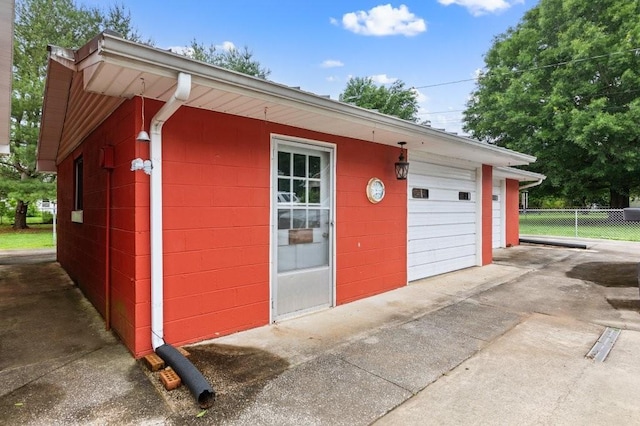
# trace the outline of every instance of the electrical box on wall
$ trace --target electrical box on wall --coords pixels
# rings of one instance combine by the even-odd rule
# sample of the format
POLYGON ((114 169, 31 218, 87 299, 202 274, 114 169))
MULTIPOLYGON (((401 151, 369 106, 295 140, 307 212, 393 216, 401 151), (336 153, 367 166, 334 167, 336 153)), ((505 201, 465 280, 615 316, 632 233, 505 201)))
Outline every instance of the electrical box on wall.
POLYGON ((114 169, 114 150, 113 146, 106 146, 100 149, 100 167, 107 169, 114 169))

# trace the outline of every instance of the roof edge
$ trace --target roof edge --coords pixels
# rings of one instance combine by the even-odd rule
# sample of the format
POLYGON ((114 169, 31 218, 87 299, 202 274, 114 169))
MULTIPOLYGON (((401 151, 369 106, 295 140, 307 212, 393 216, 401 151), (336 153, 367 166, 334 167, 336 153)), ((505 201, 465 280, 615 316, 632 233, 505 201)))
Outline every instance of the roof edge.
POLYGON ((546 175, 538 173, 520 169, 512 167, 496 167, 494 170, 494 176, 504 178, 517 180, 521 182, 539 181, 541 182, 546 179, 546 175))
MULTIPOLYGON (((135 63, 139 66, 155 68, 160 75, 170 73, 185 72, 203 79, 233 87, 240 93, 254 93, 304 105, 308 107, 342 115, 356 121, 367 122, 378 127, 382 126, 399 133, 412 134, 418 137, 430 136, 466 147, 471 147, 483 150, 507 159, 510 165, 525 165, 536 161, 536 157, 476 140, 468 137, 450 133, 339 101, 278 83, 251 76, 192 59, 188 57, 146 45, 126 40, 113 33, 105 32, 90 41, 91 45, 86 56, 78 55, 78 68, 82 69, 82 61, 96 51, 107 62, 112 61, 121 64, 123 60, 135 63)), ((95 62, 87 61, 88 66, 95 62)))

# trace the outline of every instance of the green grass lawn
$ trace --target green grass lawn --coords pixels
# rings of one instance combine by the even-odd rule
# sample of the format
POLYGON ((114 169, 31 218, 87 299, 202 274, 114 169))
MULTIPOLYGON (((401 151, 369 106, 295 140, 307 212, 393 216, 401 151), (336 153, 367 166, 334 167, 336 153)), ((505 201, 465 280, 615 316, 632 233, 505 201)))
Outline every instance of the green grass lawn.
POLYGON ((53 226, 50 224, 46 225, 40 224, 29 224, 29 229, 16 231, 12 229, 11 224, 2 224, 0 227, 0 250, 15 249, 48 248, 55 247, 52 234, 53 226))
POLYGON ((541 213, 535 212, 520 215, 520 235, 540 235, 574 237, 634 241, 640 241, 640 223, 634 222, 625 222, 618 212, 611 213, 603 212, 578 212, 577 221, 578 225, 576 234, 576 217, 574 212, 547 212, 541 213))
MULTIPOLYGON (((610 217, 606 212, 578 213, 578 237, 631 241, 640 241, 640 223, 634 222, 625 222, 617 217, 610 217)), ((520 235, 558 236, 571 237, 576 237, 575 222, 575 214, 568 212, 551 212, 539 213, 520 214, 520 235)), ((55 247, 52 234, 52 224, 38 224, 39 218, 28 218, 29 229, 16 231, 11 228, 11 224, 6 221, 0 225, 0 250, 13 249, 48 248, 55 247)))

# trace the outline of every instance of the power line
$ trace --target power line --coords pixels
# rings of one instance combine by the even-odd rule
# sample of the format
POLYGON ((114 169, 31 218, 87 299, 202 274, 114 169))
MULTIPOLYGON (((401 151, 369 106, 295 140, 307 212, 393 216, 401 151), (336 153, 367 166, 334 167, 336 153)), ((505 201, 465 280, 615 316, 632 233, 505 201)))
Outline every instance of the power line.
POLYGON ((474 78, 459 80, 453 81, 434 84, 421 86, 416 86, 412 88, 417 89, 436 87, 457 84, 471 81, 475 81, 479 78, 478 77, 474 77, 474 78))
POLYGON ((466 111, 463 109, 458 109, 456 110, 437 111, 433 112, 425 112, 422 114, 439 114, 454 113, 466 111))
MULTIPOLYGON (((536 67, 520 70, 512 70, 511 73, 520 73, 560 66, 569 65, 569 64, 583 62, 612 56, 625 54, 633 52, 637 54, 640 50, 640 47, 639 47, 617 52, 611 52, 607 54, 597 55, 585 58, 580 58, 536 67)), ((463 83, 473 81, 477 81, 480 76, 472 78, 452 81, 413 87, 415 89, 419 89, 436 87, 463 83)))

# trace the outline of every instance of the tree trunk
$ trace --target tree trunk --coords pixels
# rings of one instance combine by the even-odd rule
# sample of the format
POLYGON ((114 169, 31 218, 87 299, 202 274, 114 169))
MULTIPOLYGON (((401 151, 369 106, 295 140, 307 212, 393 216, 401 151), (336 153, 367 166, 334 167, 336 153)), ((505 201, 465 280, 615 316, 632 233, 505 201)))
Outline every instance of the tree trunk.
POLYGON ((14 219, 13 229, 15 230, 24 229, 28 228, 26 220, 28 207, 28 203, 21 200, 19 200, 16 207, 14 219))
POLYGON ((611 188, 610 191, 610 208, 615 209, 620 209, 629 207, 630 201, 629 194, 629 190, 625 191, 626 193, 621 192, 611 188))

